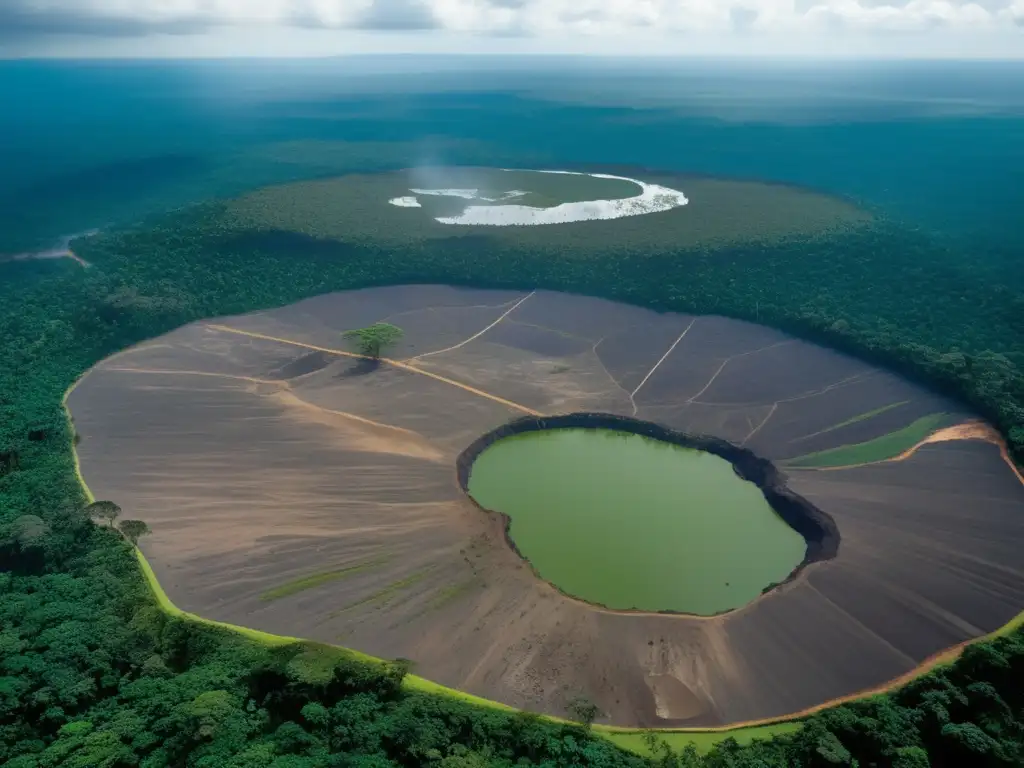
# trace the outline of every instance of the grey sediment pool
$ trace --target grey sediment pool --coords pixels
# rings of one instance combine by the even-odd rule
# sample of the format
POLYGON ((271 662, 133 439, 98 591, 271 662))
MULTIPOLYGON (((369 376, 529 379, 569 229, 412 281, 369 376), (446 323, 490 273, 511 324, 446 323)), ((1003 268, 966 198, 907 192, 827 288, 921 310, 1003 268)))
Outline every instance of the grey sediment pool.
POLYGON ((731 464, 718 456, 625 432, 572 428, 527 432, 503 438, 487 448, 473 461, 468 493, 482 506, 510 517, 509 535, 522 556, 531 562, 539 575, 567 594, 608 608, 682 612, 709 616, 739 607, 756 598, 765 588, 788 577, 804 558, 807 542, 775 513, 758 487, 736 475, 731 464))

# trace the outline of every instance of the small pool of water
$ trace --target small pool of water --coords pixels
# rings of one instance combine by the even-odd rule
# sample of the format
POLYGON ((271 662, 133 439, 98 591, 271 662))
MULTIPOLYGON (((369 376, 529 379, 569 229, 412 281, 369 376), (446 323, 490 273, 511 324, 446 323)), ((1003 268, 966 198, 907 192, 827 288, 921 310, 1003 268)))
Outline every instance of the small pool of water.
POLYGON ((611 608, 683 612, 710 615, 742 606, 757 597, 768 585, 785 580, 804 558, 806 541, 773 511, 759 488, 736 475, 731 464, 718 456, 627 433, 601 429, 557 429, 510 435, 489 447, 473 462, 468 492, 481 506, 510 516, 510 534, 521 554, 533 564, 539 574, 567 594, 611 608))

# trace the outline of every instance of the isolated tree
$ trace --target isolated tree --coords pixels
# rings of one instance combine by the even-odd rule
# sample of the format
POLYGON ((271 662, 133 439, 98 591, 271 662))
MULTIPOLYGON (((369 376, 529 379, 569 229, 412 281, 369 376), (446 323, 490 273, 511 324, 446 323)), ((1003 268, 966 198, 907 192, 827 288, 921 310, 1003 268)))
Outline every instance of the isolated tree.
POLYGON ((396 326, 386 323, 376 323, 365 328, 349 330, 343 333, 344 338, 353 340, 360 354, 375 360, 379 359, 383 350, 397 342, 403 336, 403 331, 396 326))
POLYGON ((397 690, 401 687, 402 682, 414 666, 414 662, 409 659, 400 657, 386 663, 385 670, 385 675, 389 683, 397 690))
POLYGON ((109 526, 113 526, 114 522, 121 512, 121 508, 116 504, 110 501, 96 501, 86 507, 86 511, 91 518, 105 520, 109 526))
POLYGON ((566 710, 579 722, 583 725, 585 729, 589 730, 593 723, 602 713, 598 706, 585 696, 577 696, 569 701, 566 706, 566 710))
POLYGON ((137 520, 124 520, 118 526, 120 530, 131 542, 133 546, 137 546, 138 539, 142 536, 149 534, 151 531, 149 527, 145 522, 137 520))

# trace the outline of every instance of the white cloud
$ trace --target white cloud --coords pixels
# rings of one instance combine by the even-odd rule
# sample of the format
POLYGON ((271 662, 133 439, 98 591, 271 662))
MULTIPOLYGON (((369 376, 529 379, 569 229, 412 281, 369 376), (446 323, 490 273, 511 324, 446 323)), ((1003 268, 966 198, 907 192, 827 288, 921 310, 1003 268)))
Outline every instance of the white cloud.
POLYGON ((994 12, 974 2, 957 3, 946 0, 911 0, 903 4, 876 4, 860 2, 856 0, 832 0, 810 8, 803 18, 809 22, 837 23, 844 28, 860 31, 925 31, 937 28, 969 30, 981 30, 994 28, 1001 23, 997 7, 994 12))
POLYGON ((1017 0, 999 11, 999 15, 1005 20, 1019 27, 1024 25, 1024 0, 1017 0))
MULTIPOLYGON (((708 49, 732 53, 765 46, 780 52, 809 47, 828 51, 854 39, 864 42, 897 35, 918 41, 920 52, 931 51, 939 40, 952 51, 975 49, 984 55, 985 40, 999 38, 1001 52, 1024 56, 1024 0, 0 0, 0 43, 24 49, 54 35, 102 38, 127 38, 158 34, 271 39, 278 32, 282 41, 296 30, 379 31, 420 30, 422 35, 454 35, 458 38, 524 38, 544 41, 545 50, 601 52, 601 44, 615 50, 630 49, 642 54, 653 44, 684 52, 708 49)), ((479 41, 466 47, 480 49, 479 41)))

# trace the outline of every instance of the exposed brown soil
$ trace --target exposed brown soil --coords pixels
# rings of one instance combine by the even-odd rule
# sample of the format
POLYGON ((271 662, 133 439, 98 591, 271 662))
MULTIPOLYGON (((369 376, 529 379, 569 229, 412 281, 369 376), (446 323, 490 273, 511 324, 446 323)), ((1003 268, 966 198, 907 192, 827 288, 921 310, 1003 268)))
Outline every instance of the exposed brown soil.
POLYGON ((883 685, 959 644, 1003 626, 1023 606, 1024 487, 1002 458, 1000 442, 968 412, 887 372, 763 327, 721 318, 664 314, 581 296, 404 286, 323 296, 276 310, 191 325, 111 358, 92 369, 69 398, 84 477, 97 497, 110 498, 154 529, 142 546, 172 601, 187 611, 265 631, 341 643, 379 656, 412 658, 427 678, 512 705, 558 714, 573 695, 587 694, 618 725, 712 726, 778 717, 883 685), (715 618, 612 612, 569 599, 547 586, 505 543, 502 519, 481 513, 462 492, 454 470, 459 456, 472 442, 516 418, 578 412, 613 413, 740 446, 772 463, 888 434, 929 413, 946 412, 961 431, 940 433, 896 461, 829 471, 787 470, 785 486, 833 519, 843 539, 835 558, 810 564, 792 581, 737 610, 715 618), (347 352, 340 332, 382 319, 404 328, 404 341, 375 369, 351 375, 365 361, 347 352), (343 576, 271 601, 260 596, 298 579, 355 566, 343 576), (875 417, 839 424, 890 405, 875 417))

